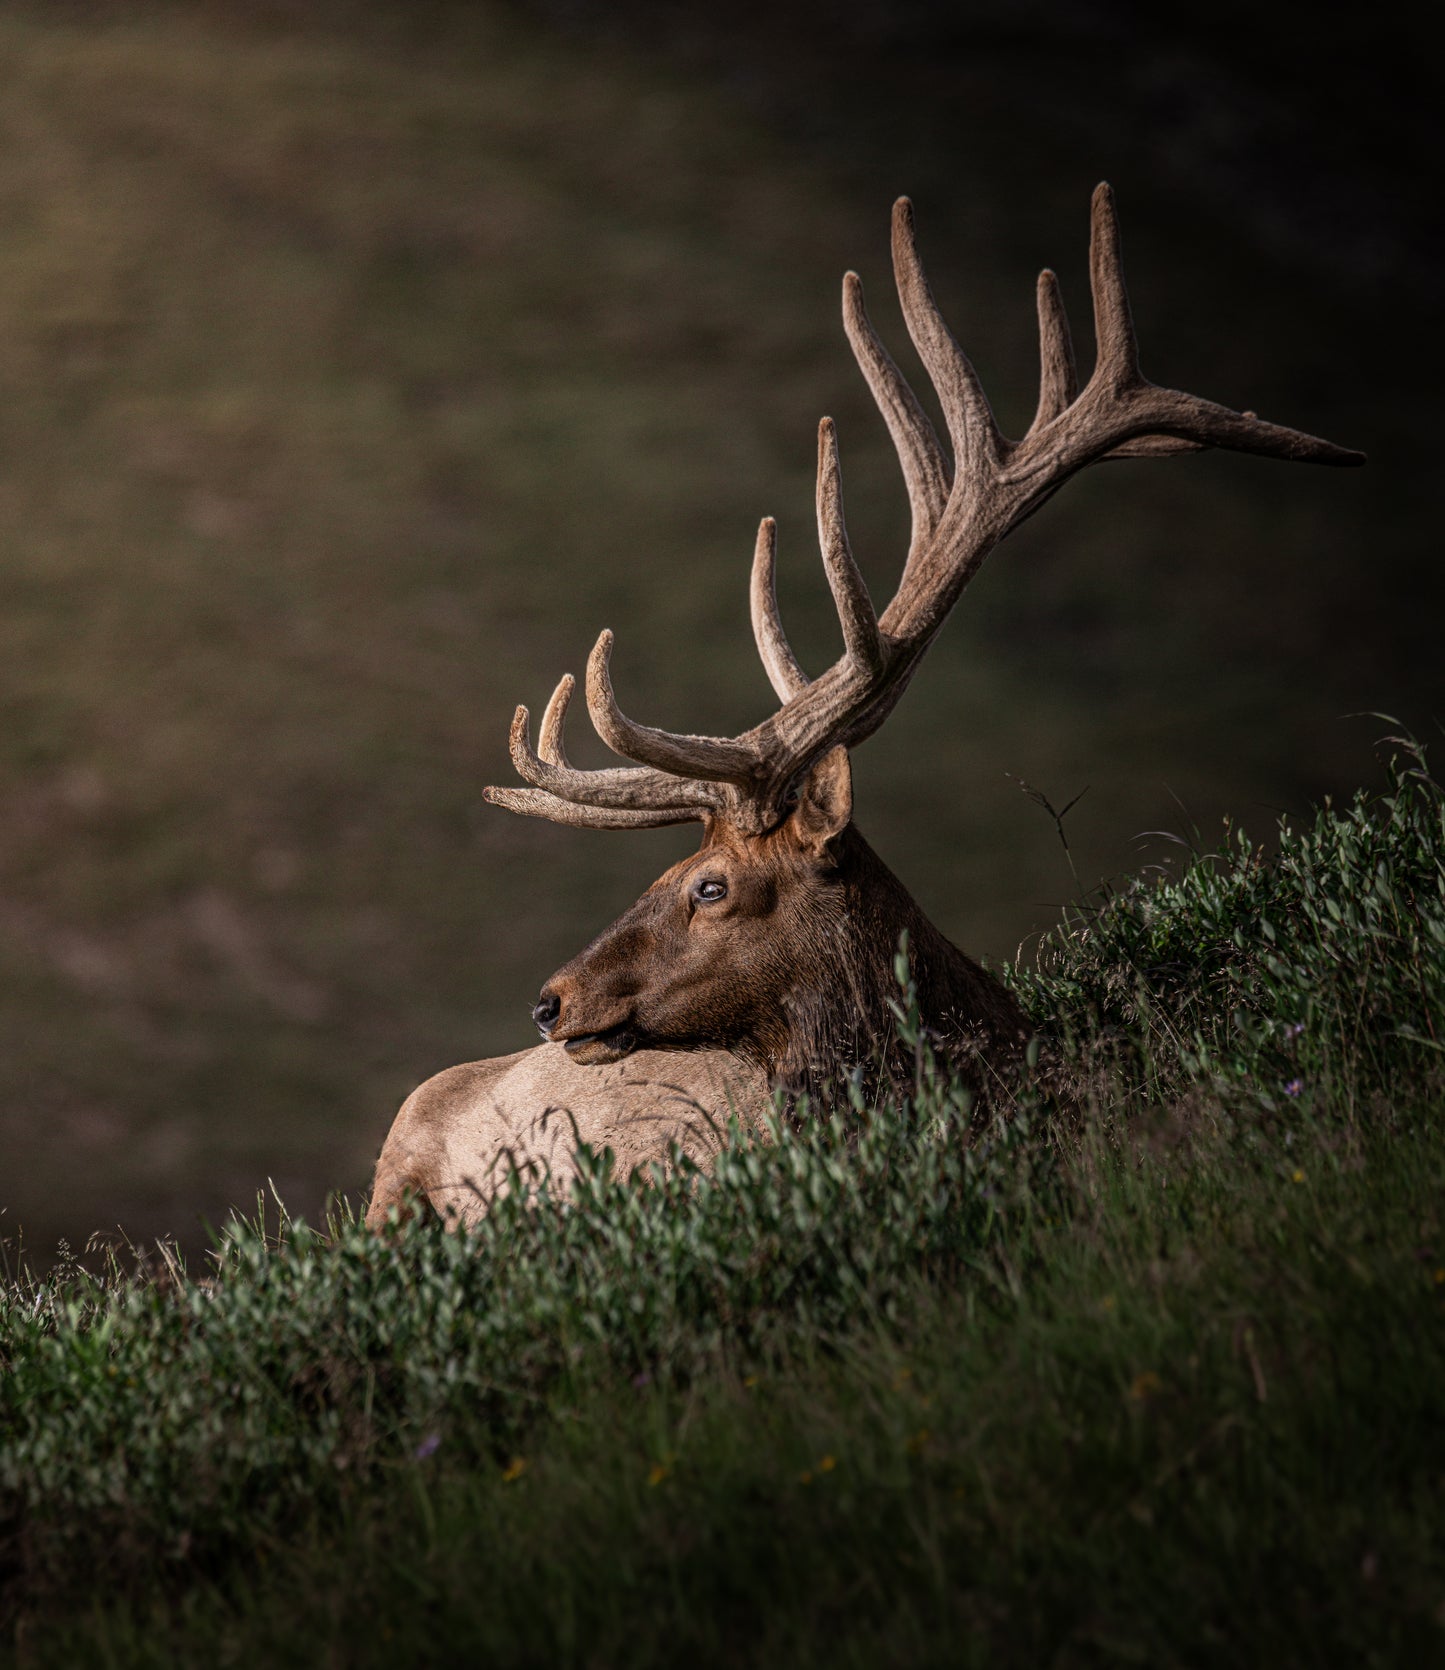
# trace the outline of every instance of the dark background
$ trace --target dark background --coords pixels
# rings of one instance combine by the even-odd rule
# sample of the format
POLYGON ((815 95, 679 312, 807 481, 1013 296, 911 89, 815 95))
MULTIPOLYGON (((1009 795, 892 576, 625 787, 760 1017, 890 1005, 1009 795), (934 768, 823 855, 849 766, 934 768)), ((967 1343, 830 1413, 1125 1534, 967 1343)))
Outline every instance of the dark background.
POLYGON ((824 666, 838 648, 812 531, 813 426, 825 410, 839 419, 854 545, 881 603, 897 577, 907 521, 896 465, 836 320, 840 273, 862 272, 876 321, 910 368, 886 267, 888 204, 908 191, 939 300, 1012 429, 1027 423, 1036 384, 1031 282, 1041 264, 1058 268, 1087 360, 1087 197, 1101 176, 1117 187, 1146 372, 1371 453, 1367 471, 1323 471, 1221 455, 1114 466, 1079 479, 989 562, 887 730, 858 754, 859 821, 942 926, 966 948, 1002 959, 1051 922, 1076 885, 1050 825, 1005 773, 1064 800, 1089 786, 1068 827, 1084 883, 1170 857, 1158 828, 1213 840, 1226 812, 1266 837, 1276 816, 1376 779, 1377 708, 1431 734, 1440 703, 1435 495, 1440 129, 1437 61, 1398 13, 1214 6, 1204 27, 1182 10, 1103 4, 735 6, 709 14, 659 4, 223 4, 6 6, 0 31, 0 1231, 40 1252, 100 1228, 191 1239, 271 1179, 295 1210, 361 1185, 393 1110, 415 1082, 449 1062, 527 1045, 534 990, 696 834, 599 835, 513 819, 480 803, 480 784, 507 781, 506 725, 613 625, 623 705, 669 728, 735 732, 770 702, 746 626, 746 573, 758 515, 780 517, 783 608, 806 664, 824 666))

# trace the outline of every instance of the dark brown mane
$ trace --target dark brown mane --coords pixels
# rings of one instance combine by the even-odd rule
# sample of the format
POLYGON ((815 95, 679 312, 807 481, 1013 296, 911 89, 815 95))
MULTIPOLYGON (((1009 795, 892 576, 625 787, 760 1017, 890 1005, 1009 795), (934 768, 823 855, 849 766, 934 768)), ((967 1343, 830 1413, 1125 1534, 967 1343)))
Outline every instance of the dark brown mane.
POLYGON ((900 1036, 897 1008, 904 1000, 895 965, 901 942, 906 944, 913 1001, 930 1046, 957 1069, 976 1092, 985 1089, 984 1074, 1018 1055, 1027 1036, 1027 1019, 1011 996, 990 973, 952 944, 933 925, 853 824, 839 841, 837 885, 843 899, 828 937, 805 938, 794 960, 798 975, 782 1006, 784 1024, 768 1035, 763 1048, 744 1046, 788 1093, 817 1095, 845 1074, 860 1069, 870 1091, 884 1082, 907 1084, 914 1071, 914 1048, 900 1036))

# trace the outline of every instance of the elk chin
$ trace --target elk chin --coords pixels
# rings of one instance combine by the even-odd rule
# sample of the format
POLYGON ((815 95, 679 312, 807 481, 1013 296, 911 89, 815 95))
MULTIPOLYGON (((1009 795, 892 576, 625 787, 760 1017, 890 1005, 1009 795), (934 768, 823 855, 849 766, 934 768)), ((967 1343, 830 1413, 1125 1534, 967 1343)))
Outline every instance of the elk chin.
POLYGON ((625 1024, 597 1034, 586 1034, 563 1041, 563 1047, 571 1060, 585 1066, 612 1064, 623 1059, 637 1047, 636 1034, 625 1024))

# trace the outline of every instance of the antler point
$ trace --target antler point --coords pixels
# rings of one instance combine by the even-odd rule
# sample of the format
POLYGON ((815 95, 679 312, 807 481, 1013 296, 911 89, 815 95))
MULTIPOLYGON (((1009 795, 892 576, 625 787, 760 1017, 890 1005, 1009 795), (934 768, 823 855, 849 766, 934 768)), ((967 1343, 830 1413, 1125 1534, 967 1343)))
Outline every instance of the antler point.
POLYGON ((533 754, 530 732, 530 714, 526 705, 519 705, 514 715, 509 736, 509 752, 514 766, 525 779, 530 775, 523 767, 530 761, 533 754))

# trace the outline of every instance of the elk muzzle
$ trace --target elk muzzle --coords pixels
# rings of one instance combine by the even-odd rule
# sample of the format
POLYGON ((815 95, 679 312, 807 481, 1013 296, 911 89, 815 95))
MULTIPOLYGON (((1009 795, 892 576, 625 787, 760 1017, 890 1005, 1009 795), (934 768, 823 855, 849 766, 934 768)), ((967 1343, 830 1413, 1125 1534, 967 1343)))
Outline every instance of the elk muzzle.
POLYGON ((625 1016, 609 1025, 591 1026, 573 1013, 578 1009, 570 982, 556 976, 543 989, 532 1012, 534 1021, 544 1039, 560 1042, 572 1060, 583 1065, 604 1065, 623 1059, 638 1046, 638 1037, 630 1016, 625 1016))

